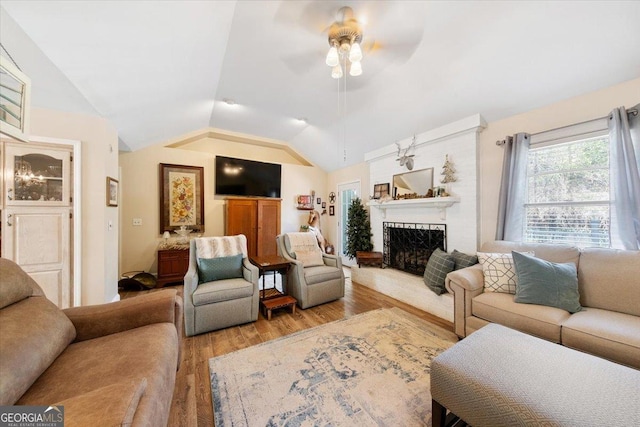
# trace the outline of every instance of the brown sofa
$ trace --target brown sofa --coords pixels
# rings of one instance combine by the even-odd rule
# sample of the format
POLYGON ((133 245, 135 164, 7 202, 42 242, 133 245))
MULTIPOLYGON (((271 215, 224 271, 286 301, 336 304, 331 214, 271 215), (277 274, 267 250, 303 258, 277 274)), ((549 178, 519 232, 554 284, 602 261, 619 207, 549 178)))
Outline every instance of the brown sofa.
POLYGON ((484 278, 480 264, 449 273, 446 279, 446 288, 454 295, 454 325, 456 334, 463 338, 490 322, 498 323, 554 342, 629 366, 640 369, 640 252, 590 248, 581 250, 573 246, 542 244, 526 244, 503 241, 486 242, 479 252, 509 253, 513 251, 532 252, 539 258, 558 263, 575 263, 577 267, 580 302, 584 309, 573 314, 559 308, 530 304, 519 304, 514 301, 514 295, 504 293, 484 292, 484 278))
POLYGON ((117 425, 158 426, 167 425, 180 356, 179 349, 182 326, 182 301, 175 290, 156 292, 113 303, 60 310, 44 296, 42 289, 16 263, 0 258, 0 405, 64 405, 65 426, 117 425))

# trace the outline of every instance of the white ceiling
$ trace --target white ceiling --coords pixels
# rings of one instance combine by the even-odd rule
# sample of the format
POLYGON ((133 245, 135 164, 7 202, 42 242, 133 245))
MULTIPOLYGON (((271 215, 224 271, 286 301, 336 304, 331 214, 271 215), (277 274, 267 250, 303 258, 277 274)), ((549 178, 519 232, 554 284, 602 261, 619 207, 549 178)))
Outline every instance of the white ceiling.
MULTIPOLYGON (((478 112, 490 122, 640 76, 640 2, 610 1, 559 2, 439 1, 16 1, 2 0, 1 6, 99 113, 115 125, 122 141, 133 150, 172 139, 194 130, 213 127, 287 142, 327 172, 362 161, 365 153, 478 112), (366 19, 364 43, 375 41, 381 48, 363 54, 363 76, 347 78, 346 114, 340 114, 346 100, 339 98, 338 84, 323 61, 328 47, 324 30, 334 19, 338 8, 349 4, 359 19, 366 19), (222 102, 225 97, 237 101, 234 107, 222 102), (295 120, 301 117, 309 119, 307 124, 295 120)), ((50 103, 41 94, 33 93, 33 105, 50 103)))

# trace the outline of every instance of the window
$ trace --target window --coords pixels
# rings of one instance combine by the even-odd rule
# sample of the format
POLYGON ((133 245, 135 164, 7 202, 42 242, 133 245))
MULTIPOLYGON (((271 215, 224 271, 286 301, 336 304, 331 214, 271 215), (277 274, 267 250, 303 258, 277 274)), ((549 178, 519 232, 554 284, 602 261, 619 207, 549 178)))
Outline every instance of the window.
POLYGON ((581 247, 611 247, 610 228, 609 142, 608 134, 598 136, 534 148, 533 143, 528 158, 524 235, 524 241, 529 242, 562 243, 574 244, 581 247))

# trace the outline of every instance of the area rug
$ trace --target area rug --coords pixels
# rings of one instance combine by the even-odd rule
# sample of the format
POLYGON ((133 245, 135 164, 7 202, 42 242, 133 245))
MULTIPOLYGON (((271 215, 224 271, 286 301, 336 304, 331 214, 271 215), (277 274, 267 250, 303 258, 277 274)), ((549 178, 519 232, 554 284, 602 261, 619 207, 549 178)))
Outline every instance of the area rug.
POLYGON ((399 309, 393 308, 376 310, 324 325, 211 359, 209 363, 215 422, 216 426, 405 426, 431 425, 430 366, 432 359, 457 341, 455 335, 399 309))

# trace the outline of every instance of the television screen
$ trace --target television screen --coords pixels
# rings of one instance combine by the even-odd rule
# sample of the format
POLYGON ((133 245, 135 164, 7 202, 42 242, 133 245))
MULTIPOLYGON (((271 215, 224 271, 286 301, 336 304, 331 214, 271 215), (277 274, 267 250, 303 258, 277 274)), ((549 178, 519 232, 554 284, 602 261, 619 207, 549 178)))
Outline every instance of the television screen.
POLYGON ((255 196, 280 198, 281 193, 281 165, 219 156, 216 156, 215 185, 215 195, 255 196))

